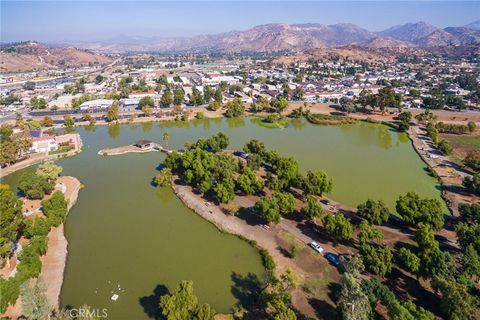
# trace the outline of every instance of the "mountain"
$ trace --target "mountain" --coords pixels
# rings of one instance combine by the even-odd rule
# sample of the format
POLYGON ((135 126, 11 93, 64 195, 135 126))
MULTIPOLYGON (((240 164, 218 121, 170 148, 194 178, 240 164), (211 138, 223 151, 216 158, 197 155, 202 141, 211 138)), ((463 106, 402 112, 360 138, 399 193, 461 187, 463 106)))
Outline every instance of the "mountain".
POLYGON ((477 30, 475 29, 464 27, 448 27, 443 30, 455 36, 462 45, 475 44, 480 42, 480 29, 477 30))
POLYGON ((364 47, 371 48, 395 48, 410 47, 414 47, 415 45, 413 43, 396 39, 389 37, 377 37, 363 44, 364 47))
POLYGON ((402 25, 395 26, 385 30, 377 33, 378 35, 386 37, 392 37, 392 38, 404 41, 414 42, 420 39, 425 37, 438 29, 438 28, 432 25, 421 21, 416 23, 409 23, 402 25))
POLYGON ((124 41, 109 41, 90 43, 74 43, 89 49, 108 52, 137 51, 165 51, 208 50, 220 50, 228 52, 253 51, 274 52, 282 51, 303 50, 320 47, 332 47, 353 44, 361 44, 369 41, 378 35, 352 24, 345 23, 332 25, 325 25, 314 23, 306 24, 269 24, 257 26, 244 31, 234 31, 210 35, 203 35, 185 38, 160 39, 144 41, 124 39, 124 41))
POLYGON ((464 26, 466 28, 477 30, 480 30, 480 20, 477 20, 464 26))
POLYGON ((70 47, 59 48, 35 42, 20 42, 22 43, 4 44, 0 47, 0 72, 13 72, 39 70, 52 69, 60 67, 78 67, 87 65, 104 64, 108 63, 112 61, 110 57, 91 52, 87 50, 70 47))

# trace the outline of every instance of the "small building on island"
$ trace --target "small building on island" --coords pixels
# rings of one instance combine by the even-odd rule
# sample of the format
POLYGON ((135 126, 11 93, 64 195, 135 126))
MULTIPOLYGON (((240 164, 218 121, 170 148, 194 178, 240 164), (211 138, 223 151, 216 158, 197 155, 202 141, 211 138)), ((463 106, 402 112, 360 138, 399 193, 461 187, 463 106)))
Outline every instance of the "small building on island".
POLYGON ((144 149, 149 149, 153 147, 153 142, 149 140, 141 139, 143 140, 139 140, 133 145, 141 149, 146 150, 144 149))

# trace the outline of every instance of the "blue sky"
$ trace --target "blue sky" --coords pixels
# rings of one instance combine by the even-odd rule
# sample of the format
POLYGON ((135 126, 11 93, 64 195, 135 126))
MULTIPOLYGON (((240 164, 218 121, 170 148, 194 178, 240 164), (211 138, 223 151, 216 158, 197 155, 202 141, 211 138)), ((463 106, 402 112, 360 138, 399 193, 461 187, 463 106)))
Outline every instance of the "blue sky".
POLYGON ((312 22, 326 24, 350 22, 373 31, 381 30, 391 26, 408 22, 425 21, 440 27, 464 25, 480 18, 480 1, 399 1, 395 2, 383 1, 314 1, 306 2, 272 1, 264 2, 248 1, 244 2, 222 1, 208 2, 204 1, 182 2, 151 1, 147 2, 119 1, 1 1, 1 42, 25 40, 49 41, 80 40, 105 40, 124 36, 161 37, 187 36, 247 29, 256 25, 270 23, 299 23, 312 22))

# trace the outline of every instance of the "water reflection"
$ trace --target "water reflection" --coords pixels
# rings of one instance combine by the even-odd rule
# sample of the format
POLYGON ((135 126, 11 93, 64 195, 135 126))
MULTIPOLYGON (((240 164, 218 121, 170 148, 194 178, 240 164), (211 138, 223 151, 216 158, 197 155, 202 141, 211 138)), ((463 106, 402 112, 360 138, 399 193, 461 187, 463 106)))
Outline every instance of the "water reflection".
POLYGON ((240 117, 236 118, 226 118, 226 122, 229 128, 237 128, 245 126, 245 118, 243 117, 240 117))
POLYGON ((151 122, 143 122, 142 125, 142 129, 144 133, 146 133, 150 132, 153 127, 153 122, 149 121, 151 122))
POLYGON ((121 131, 121 127, 119 123, 115 123, 115 124, 108 125, 108 133, 109 137, 110 137, 114 139, 120 136, 121 131))

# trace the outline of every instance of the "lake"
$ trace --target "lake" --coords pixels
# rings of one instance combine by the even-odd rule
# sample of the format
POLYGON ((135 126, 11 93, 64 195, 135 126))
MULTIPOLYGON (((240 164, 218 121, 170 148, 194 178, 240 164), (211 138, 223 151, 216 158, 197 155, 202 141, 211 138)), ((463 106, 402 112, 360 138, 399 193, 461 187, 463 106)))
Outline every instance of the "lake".
MULTIPOLYGON (((230 119, 219 118, 179 122, 167 122, 102 126, 94 129, 76 128, 83 138, 84 148, 78 156, 57 161, 64 169, 62 174, 75 176, 85 185, 76 204, 69 213, 66 224, 66 236, 69 242, 69 251, 61 300, 62 306, 87 304, 97 308, 107 308, 110 319, 147 319, 148 310, 155 309, 158 304, 158 294, 184 280, 193 280, 196 293, 202 303, 210 303, 218 312, 228 312, 237 302, 245 299, 237 292, 249 283, 243 279, 250 273, 263 277, 263 270, 257 250, 237 237, 222 233, 182 204, 170 189, 158 189, 151 186, 151 180, 165 157, 163 153, 131 154, 105 157, 97 154, 100 149, 130 144, 140 139, 147 139, 164 144, 161 137, 165 131, 170 134, 169 147, 183 148, 185 142, 193 142, 202 137, 208 137, 221 131, 230 137, 230 149, 239 149, 250 139, 262 140, 269 149, 276 149, 282 156, 293 156, 299 161, 301 171, 324 170, 334 179, 334 191, 327 196, 353 207, 369 198, 384 200, 392 210, 399 195, 414 191, 425 197, 441 199, 438 182, 426 173, 424 164, 414 150, 407 136, 383 125, 360 122, 354 125, 328 126, 311 125, 302 120, 294 120, 286 129, 269 129, 252 123, 252 118, 230 119), (109 298, 116 292, 121 297, 115 302, 109 298)), ((21 171, 4 178, 4 182, 15 186, 21 171)))

